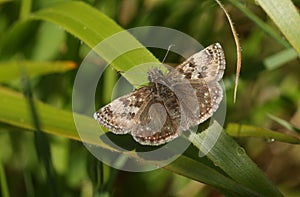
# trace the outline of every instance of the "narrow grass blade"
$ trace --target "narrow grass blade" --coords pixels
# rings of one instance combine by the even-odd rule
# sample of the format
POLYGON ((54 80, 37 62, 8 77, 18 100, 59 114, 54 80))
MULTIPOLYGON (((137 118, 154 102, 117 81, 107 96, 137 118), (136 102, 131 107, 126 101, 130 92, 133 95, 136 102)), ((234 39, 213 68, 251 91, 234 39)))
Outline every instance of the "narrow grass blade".
POLYGON ((4 197, 8 197, 10 196, 9 189, 7 184, 7 180, 5 170, 3 166, 3 164, 1 160, 0 162, 0 178, 1 190, 1 194, 3 195, 0 195, 4 197))
POLYGON ((242 147, 241 147, 231 138, 224 132, 219 132, 224 129, 215 121, 207 130, 206 130, 196 136, 191 138, 195 146, 197 146, 199 150, 203 150, 208 151, 206 155, 214 164, 220 168, 234 180, 242 185, 255 191, 260 195, 265 196, 282 196, 282 194, 277 190, 256 165, 247 155, 242 147), (212 148, 211 143, 215 143, 212 148), (218 137, 217 141, 216 141, 215 137, 218 137))
POLYGON ((22 74, 23 80, 23 90, 28 102, 30 113, 31 111, 31 116, 35 130, 34 135, 36 151, 39 158, 42 162, 45 168, 47 176, 47 180, 49 184, 49 188, 48 190, 52 197, 53 196, 58 196, 58 192, 56 183, 55 174, 53 167, 51 155, 50 150, 50 144, 48 139, 45 134, 45 133, 42 132, 40 122, 39 116, 36 110, 35 104, 33 100, 33 95, 29 81, 27 77, 26 72, 24 69, 22 74))
POLYGON ((295 144, 300 144, 300 139, 286 134, 277 132, 262 128, 253 126, 251 125, 244 125, 232 123, 229 123, 227 126, 226 131, 230 136, 239 137, 262 137, 266 139, 270 139, 273 140, 278 141, 295 144))
POLYGON ((279 118, 270 114, 268 114, 269 117, 276 122, 282 126, 290 130, 298 133, 299 135, 300 133, 300 129, 295 127, 290 123, 285 120, 279 118))
POLYGON ((77 68, 76 67, 75 63, 68 61, 46 62, 42 62, 22 61, 10 61, 6 62, 0 62, 0 82, 8 81, 18 79, 20 78, 20 70, 22 65, 28 74, 29 77, 40 76, 38 75, 57 73, 62 73, 72 69, 77 68))
POLYGON ((298 56, 297 52, 292 48, 288 48, 273 55, 265 59, 263 62, 265 66, 268 70, 272 70, 277 68, 292 60, 296 59, 298 56))
POLYGON ((266 0, 258 0, 256 1, 264 10, 277 26, 289 42, 297 52, 299 56, 300 54, 300 41, 299 37, 300 33, 300 16, 296 8, 293 4, 291 0, 272 0, 274 1, 266 0))
POLYGON ((227 0, 243 13, 266 33, 272 37, 275 40, 282 45, 287 48, 290 47, 288 43, 270 26, 263 21, 257 16, 254 14, 245 6, 239 1, 235 0, 227 0))

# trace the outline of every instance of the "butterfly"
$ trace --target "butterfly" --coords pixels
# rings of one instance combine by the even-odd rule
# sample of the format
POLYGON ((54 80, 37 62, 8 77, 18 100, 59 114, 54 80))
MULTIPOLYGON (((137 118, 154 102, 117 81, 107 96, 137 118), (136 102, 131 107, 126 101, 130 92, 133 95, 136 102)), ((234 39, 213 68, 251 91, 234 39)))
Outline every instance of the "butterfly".
POLYGON ((203 122, 212 116, 218 108, 223 96, 223 90, 219 82, 222 79, 226 63, 223 49, 219 43, 215 43, 194 54, 174 69, 169 70, 169 72, 165 74, 157 68, 152 68, 148 70, 149 85, 137 89, 130 93, 120 97, 114 100, 94 113, 94 118, 104 127, 116 134, 125 134, 129 133, 133 136, 134 140, 143 145, 160 145, 168 142, 178 137, 184 131, 203 122))

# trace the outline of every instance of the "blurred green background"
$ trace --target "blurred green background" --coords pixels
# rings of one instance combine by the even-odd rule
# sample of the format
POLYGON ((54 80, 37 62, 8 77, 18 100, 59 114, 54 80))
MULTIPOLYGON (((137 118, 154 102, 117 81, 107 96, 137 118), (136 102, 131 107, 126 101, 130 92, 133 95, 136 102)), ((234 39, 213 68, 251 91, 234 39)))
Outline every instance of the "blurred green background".
MULTIPOLYGON (((196 181, 171 170, 161 169, 149 172, 137 173, 119 171, 103 164, 93 157, 80 142, 72 122, 72 88, 78 67, 93 45, 92 38, 75 32, 75 24, 61 25, 50 18, 55 16, 40 17, 37 13, 65 1, 35 0, 0 0, 0 148, 0 172, 1 196, 145 196, 223 196, 226 192, 196 181), (29 104, 33 101, 48 104, 44 106, 29 104), (35 107, 39 109, 36 118, 34 116, 35 107), (58 110, 59 114, 55 114, 51 107, 58 110), (23 118, 19 118, 18 114, 25 114, 23 118), (65 112, 67 117, 62 117, 65 112)), ((226 87, 227 113, 224 129, 244 148, 249 156, 285 196, 300 196, 300 155, 299 140, 300 118, 300 65, 299 58, 300 22, 292 27, 277 27, 281 22, 271 16, 263 5, 264 1, 236 0, 222 1, 233 21, 240 40, 242 51, 242 65, 236 103, 233 103, 233 95, 236 66, 236 47, 226 16, 214 0, 87 0, 82 2, 109 17, 124 29, 147 25, 169 27, 183 32, 198 40, 204 47, 216 42, 221 43, 225 52, 227 64, 224 81, 226 87), (293 34, 297 39, 288 36, 293 34)), ((100 107, 109 101, 112 86, 119 74, 115 69, 106 73, 107 86, 99 88, 99 92, 108 97, 96 97, 96 105, 100 107)), ((166 63, 177 63, 183 60, 179 57, 172 54, 166 58, 166 63)), ((166 52, 161 50, 149 49, 161 61, 166 52)), ((294 7, 286 7, 286 9, 294 9, 299 13, 300 1, 293 0, 294 7)), ((283 21, 299 21, 299 14, 294 18, 282 18, 283 21)), ((101 27, 101 21, 107 19, 99 19, 99 35, 107 27, 101 27)), ((64 17, 55 19, 64 23, 64 17)), ((63 9, 71 9, 67 4, 63 9)))

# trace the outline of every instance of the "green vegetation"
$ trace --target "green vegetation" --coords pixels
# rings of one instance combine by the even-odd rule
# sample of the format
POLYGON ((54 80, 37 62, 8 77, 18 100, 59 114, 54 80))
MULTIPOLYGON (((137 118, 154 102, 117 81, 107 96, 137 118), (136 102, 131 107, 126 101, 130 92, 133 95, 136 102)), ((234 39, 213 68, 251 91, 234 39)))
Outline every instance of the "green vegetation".
MULTIPOLYGON (((287 0, 275 1, 262 0, 252 1, 228 0, 223 2, 235 25, 242 46, 242 69, 240 74, 237 101, 233 103, 236 51, 234 40, 226 16, 215 1, 148 0, 60 1, 23 0, 19 1, 0 0, 0 82, 0 188, 1 196, 39 196, 47 194, 51 196, 213 196, 217 192, 230 196, 299 196, 300 176, 299 148, 300 112, 300 65, 299 61, 300 47, 300 19, 299 12, 300 2, 287 0), (120 31, 138 26, 164 26, 184 32, 197 40, 204 46, 217 42, 221 43, 224 48, 227 64, 224 80, 226 91, 227 114, 225 124, 216 144, 205 157, 198 157, 200 146, 209 147, 221 126, 215 122, 212 126, 197 134, 191 140, 193 144, 178 159, 166 166, 154 171, 139 173, 119 171, 98 161, 86 148, 82 143, 75 126, 72 111, 72 90, 75 77, 81 63, 91 48, 95 47, 99 42, 120 31), (204 137, 209 139, 203 144, 199 144, 204 137)), ((137 65, 147 62, 158 62, 164 58, 165 51, 151 48, 147 50, 129 34, 124 39, 130 44, 140 47, 121 56, 114 60, 104 74, 102 86, 97 88, 96 105, 98 108, 108 102, 117 76, 137 65)), ((96 145, 108 151, 119 152, 118 149, 94 138, 90 134, 96 131, 93 118, 85 115, 75 114, 84 124, 88 138, 85 142, 96 145)), ((113 41, 108 43, 107 50, 95 50, 105 60, 110 60, 110 51, 119 51, 122 46, 113 41)), ((127 75, 126 79, 137 87, 138 78, 144 79, 148 76, 127 75)), ((182 60, 171 52, 165 62, 176 63, 182 60)), ((129 136, 120 136, 120 143, 135 143, 129 136)), ((134 150, 123 154, 144 161, 134 150)), ((155 161, 150 162, 155 165, 160 165, 155 161)))

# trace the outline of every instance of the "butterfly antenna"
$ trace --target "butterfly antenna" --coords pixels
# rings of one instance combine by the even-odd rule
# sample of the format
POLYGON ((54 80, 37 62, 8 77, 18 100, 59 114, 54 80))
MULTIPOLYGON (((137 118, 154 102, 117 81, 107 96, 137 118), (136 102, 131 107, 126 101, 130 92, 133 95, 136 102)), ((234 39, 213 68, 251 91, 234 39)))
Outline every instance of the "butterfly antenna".
MULTIPOLYGON (((167 51, 163 59, 161 64, 160 64, 159 68, 161 68, 161 67, 164 63, 169 52, 171 48, 172 47, 176 45, 174 44, 170 44, 168 47, 167 51)), ((167 69, 169 70, 168 67, 167 69)))
POLYGON ((176 45, 172 44, 168 46, 168 49, 165 56, 164 57, 162 61, 162 65, 164 63, 169 52, 171 48, 172 47, 176 45))

